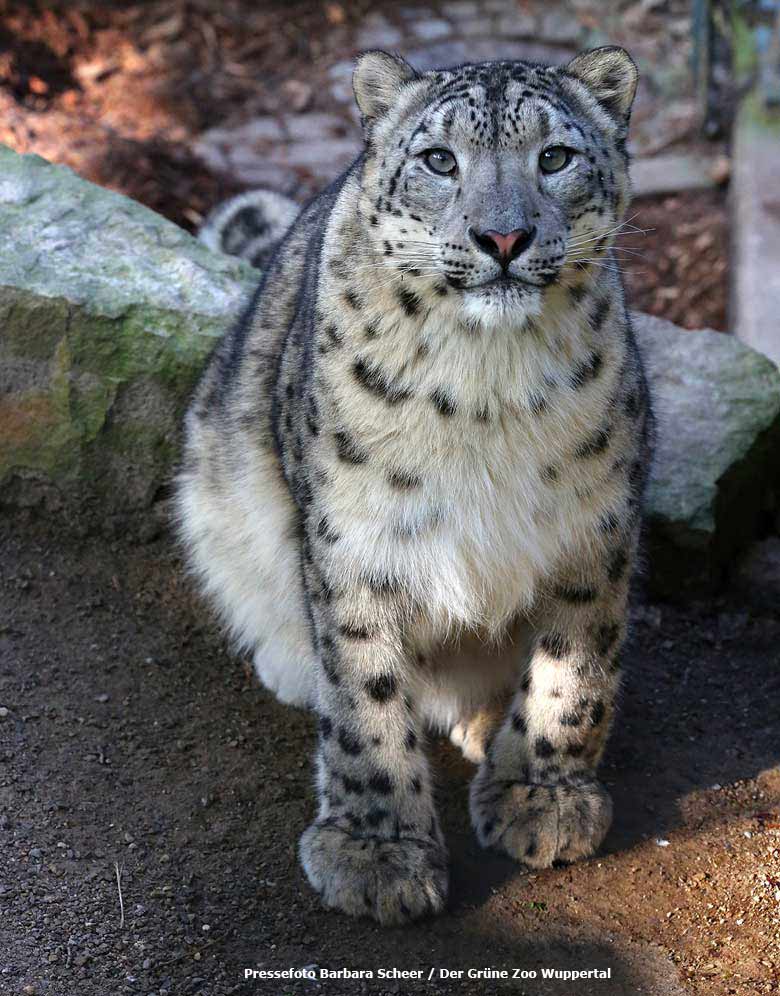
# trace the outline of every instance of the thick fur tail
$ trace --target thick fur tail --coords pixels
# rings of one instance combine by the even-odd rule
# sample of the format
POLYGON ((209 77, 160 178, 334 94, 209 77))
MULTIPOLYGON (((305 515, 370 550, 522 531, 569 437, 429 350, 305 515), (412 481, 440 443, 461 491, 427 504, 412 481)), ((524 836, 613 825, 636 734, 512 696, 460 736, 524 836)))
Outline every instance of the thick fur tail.
POLYGON ((220 204, 208 215, 197 237, 211 249, 243 258, 257 268, 263 268, 299 212, 299 206, 289 198, 270 190, 260 189, 240 194, 220 204))

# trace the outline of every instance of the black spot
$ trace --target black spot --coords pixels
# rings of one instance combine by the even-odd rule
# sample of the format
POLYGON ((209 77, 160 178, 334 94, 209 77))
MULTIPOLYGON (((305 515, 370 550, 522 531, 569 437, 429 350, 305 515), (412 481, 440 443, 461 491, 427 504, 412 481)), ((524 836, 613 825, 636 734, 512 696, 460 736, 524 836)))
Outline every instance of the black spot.
POLYGON ((388 595, 396 593, 400 590, 400 583, 396 578, 389 575, 372 575, 364 577, 364 582, 371 592, 378 595, 388 595))
POLYGON ((457 410, 455 402, 451 400, 442 388, 438 388, 431 396, 431 400, 439 413, 445 417, 452 417, 457 410))
POLYGON ((592 352, 586 359, 579 362, 570 375, 570 380, 571 386, 575 389, 579 389, 591 380, 595 380, 599 375, 603 362, 601 354, 597 352, 592 352))
POLYGON ((583 753, 585 744, 579 744, 575 743, 568 746, 565 751, 566 755, 573 757, 578 757, 583 753))
POLYGON ((332 544, 336 542, 340 539, 340 535, 331 529, 326 517, 322 516, 318 523, 316 531, 318 537, 328 544, 332 544))
POLYGON ((322 737, 327 740, 330 736, 332 732, 332 720, 327 716, 323 715, 320 718, 319 726, 322 737))
POLYGON ((562 715, 560 719, 561 725, 565 726, 576 727, 582 724, 583 716, 581 712, 567 712, 562 715))
POLYGON ((382 703, 386 702, 396 694, 397 688, 397 683, 395 677, 389 674, 385 674, 372 678, 366 682, 365 687, 370 697, 376 701, 382 703))
POLYGON ((357 465, 363 464, 367 461, 368 457, 367 453, 359 447, 351 436, 343 430, 334 434, 339 459, 346 463, 357 465))
POLYGON ((359 311, 363 306, 362 300, 356 291, 350 289, 345 292, 344 297, 345 302, 352 308, 359 311))
POLYGON ((629 418, 634 419, 638 416, 640 408, 640 403, 637 391, 632 389, 625 397, 623 401, 624 411, 629 418))
POLYGON ((548 465, 542 470, 541 475, 544 480, 549 483, 555 483, 559 478, 559 470, 553 465, 548 465))
POLYGON ((555 752, 555 749, 548 739, 542 736, 536 738, 534 745, 534 750, 537 756, 541 758, 547 758, 553 756, 555 752))
POLYGON ((511 719, 512 728, 517 732, 523 735, 525 735, 527 731, 526 723, 524 717, 518 712, 513 712, 511 719))
POLYGON ((348 639, 359 641, 370 640, 373 636, 372 632, 368 629, 364 627, 354 626, 347 624, 339 625, 339 631, 341 635, 348 639))
POLYGON ((597 635, 598 647, 599 652, 603 657, 610 651, 617 640, 620 632, 620 626, 616 623, 600 625, 597 635))
POLYGON ((411 782, 411 787, 414 794, 420 794, 422 787, 421 779, 415 775, 411 782))
POLYGON ((364 791, 364 785, 360 780, 354 779, 347 775, 342 775, 342 780, 345 792, 358 795, 362 795, 364 791))
POLYGON ((388 810, 378 807, 372 807, 365 816, 365 822, 371 827, 375 828, 389 815, 388 810))
POLYGON ((353 365, 352 370, 356 380, 364 389, 381 398, 391 406, 411 397, 411 392, 392 383, 388 376, 378 366, 374 365, 363 359, 357 359, 353 365))
POLYGON ((594 309, 589 318, 590 324, 594 331, 599 331, 601 328, 610 310, 611 302, 610 297, 603 297, 596 301, 594 309))
POLYGON ((356 830, 362 829, 363 822, 361 817, 360 817, 351 811, 346 811, 344 814, 344 818, 348 821, 351 827, 356 830))
POLYGON ((337 669, 336 661, 329 655, 323 655, 322 660, 322 667, 328 681, 335 686, 340 685, 340 676, 337 669))
POLYGON ((373 339, 377 337, 380 327, 380 323, 378 319, 373 319, 364 326, 364 335, 366 339, 373 339))
POLYGON ((336 325, 331 323, 325 327, 325 334, 331 345, 335 347, 341 345, 343 338, 336 325))
POLYGON ((362 743, 356 735, 344 727, 340 727, 338 734, 338 743, 342 750, 347 754, 354 756, 359 755, 363 749, 362 743))
POLYGON ((530 839, 525 851, 525 857, 532 857, 536 854, 537 848, 537 842, 536 838, 532 836, 530 839))
POLYGON ((636 460, 632 465, 629 472, 629 480, 632 487, 637 491, 641 491, 645 476, 645 469, 640 461, 636 460))
POLYGON ((319 433, 319 425, 313 412, 309 410, 306 415, 306 425, 312 435, 316 437, 319 433))
POLYGON ((406 736, 405 741, 405 746, 407 750, 411 751, 415 749, 418 742, 418 738, 416 733, 413 729, 409 729, 406 736))
POLYGON ((558 659, 562 659, 571 653, 571 643, 559 633, 552 632, 543 635, 540 639, 539 644, 540 648, 553 658, 558 659))
POLYGON ((385 772, 381 772, 373 775, 369 778, 368 784, 371 789, 381 795, 389 795, 393 790, 393 784, 389 775, 385 772))
POLYGON ((598 430, 594 433, 579 446, 575 452, 575 456, 580 459, 586 459, 597 455, 603 452, 608 448, 610 440, 610 429, 603 428, 598 430))
POLYGON ((568 292, 571 303, 575 306, 581 302, 587 293, 587 288, 585 284, 581 284, 569 287, 568 292))
POLYGON ((621 579, 625 574, 628 563, 628 558, 627 553, 622 548, 613 553, 608 564, 607 574, 610 582, 615 583, 621 579))
POLYGON ((598 700, 593 705, 591 709, 591 724, 595 727, 601 723, 605 714, 605 706, 602 700, 598 700))
POLYGON ((397 298, 404 311, 408 316, 413 317, 419 313, 421 301, 419 297, 412 291, 407 288, 403 287, 397 290, 397 298))
POLYGON ((407 471, 393 471, 388 474, 388 481, 391 487, 397 490, 407 491, 420 487, 422 483, 422 479, 417 475, 407 471))
POLYGON ((587 604, 595 601, 598 596, 598 592, 593 588, 589 586, 565 585, 560 585, 555 588, 554 593, 556 597, 570 604, 587 604))
POLYGON ((614 512, 609 512, 602 516, 599 523, 600 530, 605 533, 614 533, 620 528, 621 522, 619 516, 614 512))
POLYGON ((528 399, 528 405, 531 411, 535 415, 539 415, 545 412, 548 407, 548 402, 542 395, 534 394, 528 399))

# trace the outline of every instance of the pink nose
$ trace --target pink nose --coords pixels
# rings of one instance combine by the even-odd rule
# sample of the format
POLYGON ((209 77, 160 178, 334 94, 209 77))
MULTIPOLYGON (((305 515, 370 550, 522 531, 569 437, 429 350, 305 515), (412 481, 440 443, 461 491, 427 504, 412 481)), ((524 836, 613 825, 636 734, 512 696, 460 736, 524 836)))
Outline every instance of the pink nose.
POLYGON ((495 230, 488 230, 478 233, 472 229, 470 233, 473 240, 480 248, 494 258, 506 265, 528 248, 533 240, 536 233, 536 228, 529 229, 516 229, 508 233, 502 233, 495 230))

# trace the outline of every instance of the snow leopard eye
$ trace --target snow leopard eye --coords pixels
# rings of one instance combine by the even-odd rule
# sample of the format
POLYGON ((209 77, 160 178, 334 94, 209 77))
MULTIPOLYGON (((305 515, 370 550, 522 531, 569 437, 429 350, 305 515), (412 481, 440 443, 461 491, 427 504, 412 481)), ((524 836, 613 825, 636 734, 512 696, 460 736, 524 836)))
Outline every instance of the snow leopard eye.
POLYGON ((424 160, 429 169, 433 172, 440 175, 453 175, 457 169, 457 163, 453 154, 445 149, 438 148, 426 151, 423 155, 424 160))
POLYGON ((541 170, 546 173, 553 173, 558 172, 564 168, 570 163, 573 156, 573 150, 567 148, 563 146, 554 146, 546 149, 540 154, 539 163, 541 170))

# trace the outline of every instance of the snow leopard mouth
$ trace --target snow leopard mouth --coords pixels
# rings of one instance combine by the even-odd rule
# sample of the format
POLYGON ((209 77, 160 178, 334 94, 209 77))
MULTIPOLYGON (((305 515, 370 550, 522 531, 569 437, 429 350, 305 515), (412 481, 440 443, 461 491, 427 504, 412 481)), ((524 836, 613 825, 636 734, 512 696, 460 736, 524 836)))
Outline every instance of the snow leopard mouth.
POLYGON ((543 283, 530 280, 526 278, 505 273, 501 274, 479 284, 465 286, 461 285, 460 289, 465 292, 479 293, 485 291, 497 291, 501 293, 520 293, 534 289, 538 290, 544 287, 543 283))

